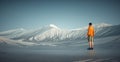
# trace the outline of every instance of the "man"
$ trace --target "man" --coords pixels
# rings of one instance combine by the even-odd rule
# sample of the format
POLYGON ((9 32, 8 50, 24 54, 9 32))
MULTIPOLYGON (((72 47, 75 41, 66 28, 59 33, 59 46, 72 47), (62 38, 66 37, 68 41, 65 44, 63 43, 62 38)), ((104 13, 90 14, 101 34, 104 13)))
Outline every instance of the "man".
POLYGON ((87 49, 92 50, 93 50, 94 42, 93 44, 94 40, 94 26, 93 28, 92 23, 89 23, 87 35, 88 38, 89 48, 87 49))

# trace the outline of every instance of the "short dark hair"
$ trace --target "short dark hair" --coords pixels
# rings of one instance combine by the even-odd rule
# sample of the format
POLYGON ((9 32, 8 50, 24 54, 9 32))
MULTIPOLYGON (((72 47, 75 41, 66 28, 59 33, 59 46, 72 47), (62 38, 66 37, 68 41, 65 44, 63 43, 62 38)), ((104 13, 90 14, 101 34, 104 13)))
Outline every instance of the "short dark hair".
POLYGON ((89 23, 89 25, 92 25, 92 23, 89 23))

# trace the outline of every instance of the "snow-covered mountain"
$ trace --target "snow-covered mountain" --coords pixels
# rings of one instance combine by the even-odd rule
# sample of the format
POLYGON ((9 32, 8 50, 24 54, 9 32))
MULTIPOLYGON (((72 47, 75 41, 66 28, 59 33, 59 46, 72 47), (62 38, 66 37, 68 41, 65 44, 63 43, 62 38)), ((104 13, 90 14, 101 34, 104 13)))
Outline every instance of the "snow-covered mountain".
MULTIPOLYGON (((35 42, 39 43, 37 42, 41 43, 39 42, 57 41, 57 42, 64 41, 69 40, 67 41, 72 40, 82 40, 86 38, 87 28, 87 27, 76 29, 69 29, 71 30, 62 29, 53 24, 50 24, 50 25, 42 27, 43 28, 33 30, 29 30, 23 29, 24 28, 10 30, 6 31, 0 32, 0 37, 10 39, 10 41, 13 40, 12 42, 16 41, 18 42, 22 41, 23 42, 31 42, 35 43, 35 42)), ((119 30, 120 25, 113 25, 102 23, 100 24, 96 24, 94 25, 95 29, 95 38, 102 38, 111 36, 115 36, 120 35, 120 28, 119 30)))
MULTIPOLYGON (((84 39, 86 36, 87 31, 87 27, 79 29, 75 29, 69 30, 61 29, 54 25, 55 24, 51 24, 48 26, 46 26, 42 28, 34 30, 26 30, 22 28, 18 29, 10 30, 2 32, 0 32, 0 36, 6 37, 14 40, 21 40, 19 39, 26 41, 52 41, 71 40, 80 39, 84 39)), ((103 23, 102 24, 98 24, 94 25, 96 34, 95 38, 96 37, 103 37, 115 35, 120 35, 119 29, 120 25, 113 25, 115 26, 103 23)))

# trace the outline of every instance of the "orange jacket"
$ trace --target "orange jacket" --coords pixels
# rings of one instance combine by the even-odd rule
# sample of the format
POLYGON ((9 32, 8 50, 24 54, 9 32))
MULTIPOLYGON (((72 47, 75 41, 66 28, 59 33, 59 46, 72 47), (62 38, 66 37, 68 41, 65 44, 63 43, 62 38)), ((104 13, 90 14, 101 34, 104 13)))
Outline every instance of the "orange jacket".
POLYGON ((89 26, 88 29, 87 35, 90 36, 92 36, 93 38, 94 34, 94 27, 93 26, 89 26))

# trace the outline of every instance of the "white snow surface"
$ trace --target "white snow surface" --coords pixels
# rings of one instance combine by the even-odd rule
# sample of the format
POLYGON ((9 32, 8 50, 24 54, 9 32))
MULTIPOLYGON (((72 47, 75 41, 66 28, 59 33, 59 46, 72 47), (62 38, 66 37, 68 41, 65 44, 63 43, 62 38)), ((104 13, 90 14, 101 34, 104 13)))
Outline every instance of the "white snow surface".
MULTIPOLYGON (((12 44, 17 45, 17 44, 30 45, 47 45, 56 46, 55 44, 51 43, 51 41, 54 42, 70 41, 79 40, 84 40, 86 39, 87 27, 85 27, 77 29, 68 29, 70 30, 65 29, 61 29, 56 26, 57 25, 51 24, 48 26, 46 26, 39 29, 31 30, 33 29, 29 30, 23 29, 24 28, 10 30, 6 31, 0 32, 0 43, 4 42, 8 44, 12 44), (44 43, 44 42, 48 42, 49 43, 44 43)), ((104 37, 108 38, 106 37, 119 36, 120 34, 120 28, 119 30, 120 25, 112 25, 104 23, 100 23, 102 24, 97 24, 93 25, 95 28, 95 38, 106 38, 104 37)))

